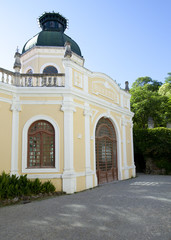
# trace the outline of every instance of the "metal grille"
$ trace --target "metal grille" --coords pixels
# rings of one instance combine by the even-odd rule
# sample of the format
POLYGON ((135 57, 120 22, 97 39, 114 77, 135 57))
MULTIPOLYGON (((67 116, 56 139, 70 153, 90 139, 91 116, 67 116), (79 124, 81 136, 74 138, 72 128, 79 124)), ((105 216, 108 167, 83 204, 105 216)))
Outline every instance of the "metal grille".
POLYGON ((29 168, 33 168, 54 167, 55 165, 55 132, 53 127, 49 122, 42 120, 33 123, 30 127, 28 133, 28 166, 29 168))
POLYGON ((98 181, 100 183, 105 182, 109 182, 117 179, 117 149, 116 134, 113 126, 110 120, 105 118, 101 118, 98 123, 96 129, 96 166, 98 181))

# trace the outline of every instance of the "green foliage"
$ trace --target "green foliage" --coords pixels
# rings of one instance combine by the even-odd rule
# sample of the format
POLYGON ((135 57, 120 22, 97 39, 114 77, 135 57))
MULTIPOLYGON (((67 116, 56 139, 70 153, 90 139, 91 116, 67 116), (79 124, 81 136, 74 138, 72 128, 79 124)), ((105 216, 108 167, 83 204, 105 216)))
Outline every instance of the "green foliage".
POLYGON ((38 179, 36 179, 32 181, 29 179, 27 179, 27 175, 22 175, 19 177, 18 177, 15 175, 10 176, 10 174, 5 174, 7 173, 3 172, 2 173, 0 176, 0 199, 11 199, 15 197, 26 196, 33 195, 31 194, 47 193, 54 192, 55 190, 55 188, 53 184, 49 181, 46 182, 42 184, 40 180, 38 179))
POLYGON ((162 84, 162 82, 159 82, 155 80, 153 80, 149 77, 147 76, 145 77, 141 77, 136 80, 132 85, 132 89, 134 89, 138 87, 142 87, 146 86, 149 91, 157 91, 162 84))
POLYGON ((55 188, 53 184, 49 181, 45 182, 42 184, 41 192, 43 193, 46 193, 55 192, 55 188))
POLYGON ((163 96, 168 96, 166 97, 171 98, 171 82, 169 83, 170 82, 163 84, 159 89, 159 94, 163 96))
POLYGON ((144 159, 148 157, 152 158, 156 165, 160 168, 165 168, 166 172, 170 172, 171 170, 171 129, 163 128, 156 128, 152 129, 134 129, 134 150, 135 154, 140 154, 144 159))
POLYGON ((41 181, 37 178, 31 182, 30 185, 31 192, 34 194, 37 194, 41 192, 42 183, 41 182, 41 181))
POLYGON ((171 83, 171 73, 168 73, 169 76, 165 78, 165 83, 171 83))
POLYGON ((165 127, 167 123, 171 121, 171 105, 170 105, 168 96, 159 94, 159 89, 162 89, 161 85, 162 83, 152 79, 148 77, 141 77, 143 78, 138 78, 133 84, 131 90, 130 88, 131 98, 130 102, 131 104, 131 109, 134 113, 135 114, 133 118, 134 126, 134 128, 139 129, 148 127, 148 118, 150 117, 153 119, 155 128, 156 127, 165 127))

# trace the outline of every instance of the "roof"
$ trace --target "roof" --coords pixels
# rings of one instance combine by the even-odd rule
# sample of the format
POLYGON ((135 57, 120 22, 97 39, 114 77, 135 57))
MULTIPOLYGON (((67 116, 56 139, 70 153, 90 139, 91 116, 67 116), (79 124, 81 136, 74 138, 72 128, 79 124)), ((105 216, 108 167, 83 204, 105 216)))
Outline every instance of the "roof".
POLYGON ((66 41, 69 41, 71 45, 71 50, 75 53, 80 56, 82 56, 81 53, 80 49, 78 45, 75 41, 65 34, 63 32, 59 31, 41 31, 32 38, 26 42, 26 43, 23 48, 22 53, 22 54, 29 50, 35 46, 49 46, 60 47, 64 47, 66 41))

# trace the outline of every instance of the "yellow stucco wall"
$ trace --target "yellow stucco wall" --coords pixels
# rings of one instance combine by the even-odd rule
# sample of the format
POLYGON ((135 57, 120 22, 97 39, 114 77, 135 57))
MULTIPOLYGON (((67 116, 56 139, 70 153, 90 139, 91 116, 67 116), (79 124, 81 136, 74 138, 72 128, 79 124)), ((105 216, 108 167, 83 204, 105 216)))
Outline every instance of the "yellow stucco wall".
MULTIPOLYGON (((4 102, 0 102, 0 173, 3 171, 9 173, 11 169, 11 151, 12 133, 12 113, 10 110, 10 108, 11 104, 4 102)), ((2 96, 0 93, 0 97, 2 96)))
POLYGON ((86 189, 85 176, 80 176, 82 177, 77 177, 76 180, 77 184, 76 185, 76 190, 79 191, 77 192, 82 191, 86 189))
POLYGON ((73 127, 74 145, 74 168, 76 172, 81 172, 85 170, 85 122, 83 113, 83 109, 82 109, 78 107, 77 106, 76 111, 73 116, 73 127))
POLYGON ((34 49, 31 53, 31 51, 22 56, 21 60, 24 64, 22 68, 22 72, 25 73, 30 69, 34 69, 34 73, 38 73, 42 72, 40 71, 43 65, 44 66, 52 65, 57 67, 58 72, 62 73, 64 72, 64 68, 61 59, 61 57, 56 57, 57 52, 58 52, 58 56, 63 56, 63 54, 58 51, 54 49, 49 49, 49 51, 48 51, 45 49, 39 50, 41 49, 34 49))

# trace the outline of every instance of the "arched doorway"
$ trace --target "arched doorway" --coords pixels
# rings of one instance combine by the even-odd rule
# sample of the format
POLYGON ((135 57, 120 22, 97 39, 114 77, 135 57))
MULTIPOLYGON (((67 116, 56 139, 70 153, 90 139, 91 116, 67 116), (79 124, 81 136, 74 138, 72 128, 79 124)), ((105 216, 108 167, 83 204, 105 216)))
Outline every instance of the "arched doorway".
POLYGON ((116 133, 112 123, 109 119, 103 117, 99 120, 97 125, 96 128, 95 139, 96 137, 96 172, 99 184, 101 183, 110 182, 118 179, 117 158, 117 144, 116 133))

